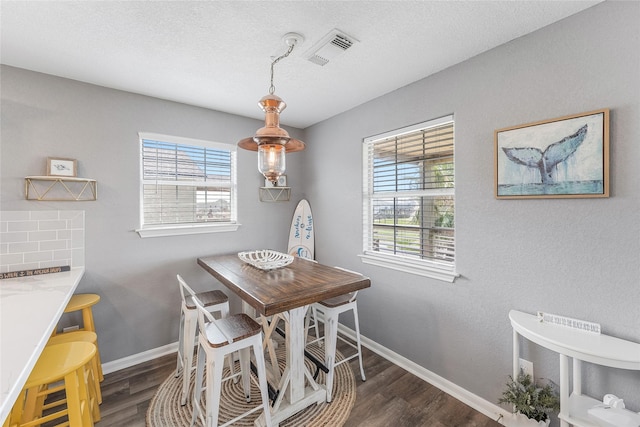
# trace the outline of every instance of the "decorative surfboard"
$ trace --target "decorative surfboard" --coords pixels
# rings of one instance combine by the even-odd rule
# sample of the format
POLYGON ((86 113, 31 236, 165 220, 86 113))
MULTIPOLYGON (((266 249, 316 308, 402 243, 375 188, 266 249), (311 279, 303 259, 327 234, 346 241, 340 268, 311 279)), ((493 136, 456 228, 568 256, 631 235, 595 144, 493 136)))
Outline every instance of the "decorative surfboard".
POLYGON ((287 253, 301 258, 314 259, 314 229, 312 213, 309 203, 306 199, 302 199, 298 204, 293 215, 289 236, 287 253))

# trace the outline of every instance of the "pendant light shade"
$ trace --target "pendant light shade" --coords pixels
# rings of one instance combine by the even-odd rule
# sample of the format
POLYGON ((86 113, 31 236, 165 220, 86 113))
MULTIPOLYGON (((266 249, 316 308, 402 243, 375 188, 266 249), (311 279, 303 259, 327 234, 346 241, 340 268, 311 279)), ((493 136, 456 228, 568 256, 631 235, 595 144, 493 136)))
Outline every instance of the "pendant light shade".
POLYGON ((278 177, 285 173, 286 167, 285 149, 283 145, 277 144, 270 144, 262 144, 258 146, 258 169, 269 181, 273 182, 277 181, 278 177))
POLYGON ((271 86, 268 94, 259 100, 258 105, 265 114, 265 126, 257 130, 253 137, 245 138, 238 142, 239 147, 247 150, 258 151, 258 169, 268 180, 275 183, 279 176, 283 175, 286 169, 285 153, 305 150, 304 142, 290 137, 287 131, 280 127, 280 113, 286 108, 286 104, 281 98, 274 94, 273 77, 273 67, 276 62, 289 55, 302 36, 291 33, 283 38, 289 47, 287 53, 274 60, 271 65, 271 86))

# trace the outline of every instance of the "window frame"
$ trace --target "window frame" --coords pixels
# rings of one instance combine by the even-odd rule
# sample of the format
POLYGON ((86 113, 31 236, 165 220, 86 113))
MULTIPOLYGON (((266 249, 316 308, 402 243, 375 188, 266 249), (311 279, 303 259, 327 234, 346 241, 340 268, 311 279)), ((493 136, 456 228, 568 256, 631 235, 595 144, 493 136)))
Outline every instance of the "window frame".
MULTIPOLYGON (((138 150, 139 156, 139 228, 135 230, 141 238, 173 236, 236 231, 239 227, 237 209, 237 148, 236 144, 225 143, 147 132, 139 132, 138 150), (230 152, 231 170, 230 195, 231 213, 229 222, 204 222, 144 225, 144 184, 149 183, 144 180, 144 171, 143 140, 150 140, 202 148, 218 149, 230 152)), ((192 185, 183 183, 177 184, 193 187, 198 187, 200 183, 195 181, 192 185)))
MULTIPOLYGON (((415 190, 395 191, 387 193, 373 193, 373 163, 370 157, 370 147, 384 140, 451 123, 454 128, 454 141, 453 145, 455 165, 455 120, 453 115, 448 115, 443 117, 423 122, 395 130, 371 136, 363 139, 362 152, 363 190, 362 194, 363 202, 363 251, 359 256, 364 263, 453 283, 459 275, 456 271, 456 263, 455 256, 452 263, 439 263, 434 260, 417 258, 395 254, 382 253, 372 249, 373 243, 373 229, 375 225, 373 211, 373 200, 382 195, 398 198, 409 196, 431 197, 437 195, 439 189, 427 190, 415 190)), ((445 193, 452 196, 454 201, 454 219, 455 217, 455 166, 454 167, 454 187, 445 193)), ((453 229, 455 243, 455 221, 453 229)))

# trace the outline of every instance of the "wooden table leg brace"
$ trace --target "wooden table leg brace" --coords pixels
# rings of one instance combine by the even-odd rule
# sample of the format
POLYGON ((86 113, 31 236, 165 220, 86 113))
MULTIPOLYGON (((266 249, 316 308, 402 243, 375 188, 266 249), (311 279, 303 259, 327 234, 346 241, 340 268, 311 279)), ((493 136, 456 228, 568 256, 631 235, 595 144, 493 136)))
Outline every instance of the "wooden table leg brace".
MULTIPOLYGON (((305 366, 304 359, 304 349, 305 345, 304 334, 304 325, 307 306, 292 309, 288 312, 278 314, 285 320, 287 343, 286 367, 281 377, 279 389, 280 393, 272 409, 272 422, 274 426, 310 405, 314 403, 319 404, 326 400, 326 389, 315 382, 312 375, 305 366), (310 383, 305 388, 305 379, 310 383)), ((264 417, 262 414, 255 422, 255 426, 264 426, 264 417)))

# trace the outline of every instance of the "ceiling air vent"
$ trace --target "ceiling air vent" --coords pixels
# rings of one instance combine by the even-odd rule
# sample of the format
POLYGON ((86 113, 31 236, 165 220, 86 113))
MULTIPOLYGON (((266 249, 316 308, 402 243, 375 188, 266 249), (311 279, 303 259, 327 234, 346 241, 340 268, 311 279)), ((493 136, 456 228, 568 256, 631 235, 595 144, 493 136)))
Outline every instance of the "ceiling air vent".
POLYGON ((358 41, 353 38, 345 34, 338 30, 332 30, 329 34, 319 41, 306 55, 309 61, 318 65, 323 66, 342 53, 354 45, 358 41))

